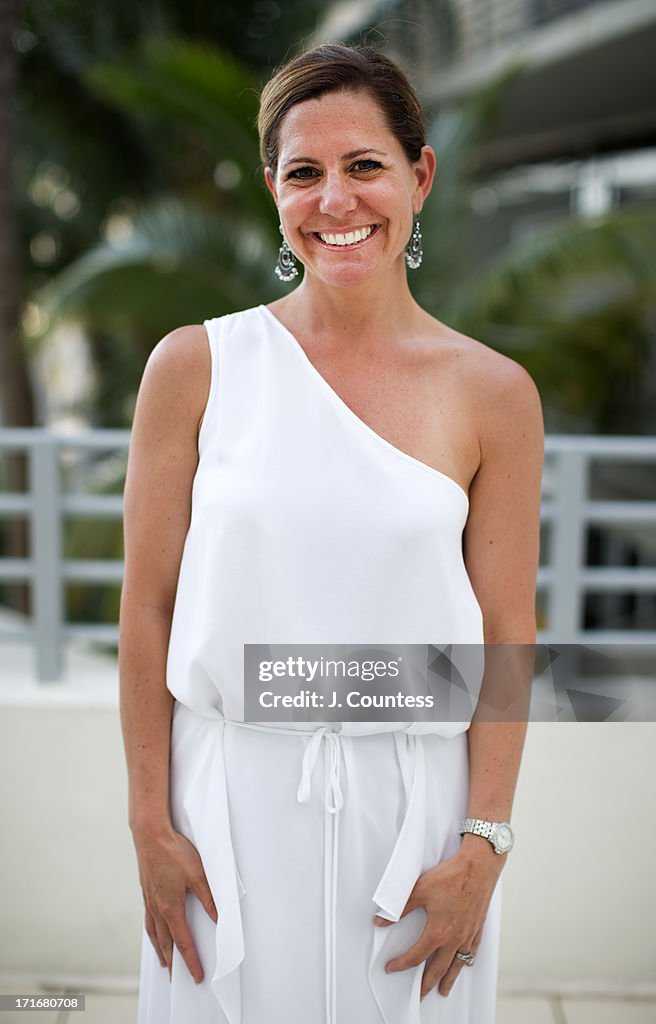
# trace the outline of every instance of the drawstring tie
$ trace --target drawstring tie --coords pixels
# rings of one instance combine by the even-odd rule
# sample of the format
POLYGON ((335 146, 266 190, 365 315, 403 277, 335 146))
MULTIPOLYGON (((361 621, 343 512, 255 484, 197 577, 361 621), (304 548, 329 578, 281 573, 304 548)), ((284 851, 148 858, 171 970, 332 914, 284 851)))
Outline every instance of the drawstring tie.
POLYGON ((302 763, 302 774, 297 794, 298 802, 308 803, 311 795, 311 777, 316 765, 322 740, 327 741, 325 762, 326 784, 324 806, 329 815, 324 824, 324 914, 326 969, 326 1024, 336 1024, 337 1019, 336 998, 336 918, 339 823, 339 812, 344 804, 340 781, 340 769, 341 755, 339 734, 324 726, 315 731, 306 746, 302 763))

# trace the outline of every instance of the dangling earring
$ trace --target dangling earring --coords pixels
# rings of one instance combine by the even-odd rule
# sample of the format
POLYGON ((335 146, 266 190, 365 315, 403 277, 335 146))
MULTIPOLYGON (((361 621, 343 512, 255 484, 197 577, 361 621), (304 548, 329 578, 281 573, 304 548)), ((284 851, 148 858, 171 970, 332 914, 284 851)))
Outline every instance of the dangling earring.
POLYGON ((405 252, 406 263, 410 269, 416 269, 420 267, 423 259, 422 237, 419 224, 419 220, 417 220, 414 225, 413 231, 409 242, 405 252))
POLYGON ((277 261, 274 267, 274 272, 281 281, 288 282, 294 279, 298 274, 295 257, 284 236, 282 225, 280 223, 279 228, 280 232, 283 236, 283 242, 280 248, 277 261))

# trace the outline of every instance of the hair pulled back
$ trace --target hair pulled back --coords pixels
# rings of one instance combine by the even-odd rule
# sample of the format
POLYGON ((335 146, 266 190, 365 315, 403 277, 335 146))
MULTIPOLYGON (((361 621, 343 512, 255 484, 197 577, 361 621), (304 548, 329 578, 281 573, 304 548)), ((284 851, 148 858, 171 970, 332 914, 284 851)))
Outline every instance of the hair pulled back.
POLYGON ((379 105, 389 130, 398 140, 411 164, 419 159, 425 140, 425 127, 421 106, 416 94, 405 73, 393 60, 374 48, 360 44, 322 44, 297 55, 278 68, 262 90, 257 124, 260 141, 260 153, 263 164, 269 166, 274 177, 277 173, 280 127, 287 112, 298 103, 333 92, 349 90, 367 92, 379 105))

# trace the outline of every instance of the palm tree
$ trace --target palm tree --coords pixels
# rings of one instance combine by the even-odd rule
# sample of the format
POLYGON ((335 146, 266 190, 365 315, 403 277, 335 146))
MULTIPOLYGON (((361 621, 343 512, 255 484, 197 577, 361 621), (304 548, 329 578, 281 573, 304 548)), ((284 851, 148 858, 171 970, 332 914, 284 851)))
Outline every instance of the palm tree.
POLYGON ((544 397, 546 429, 639 434, 648 430, 653 401, 648 371, 654 353, 653 308, 656 286, 656 204, 614 210, 602 216, 581 218, 568 216, 507 245, 482 264, 472 266, 461 241, 473 232, 470 199, 475 178, 476 146, 507 85, 522 66, 514 64, 484 91, 464 103, 458 110, 440 113, 430 128, 427 138, 440 156, 437 183, 421 217, 429 243, 422 271, 414 288, 419 301, 442 319, 522 363, 534 377, 544 397))
MULTIPOLYGON (((427 137, 440 156, 438 181, 421 217, 428 244, 423 268, 411 284, 419 300, 431 313, 524 363, 541 388, 553 430, 564 424, 599 431, 616 429, 618 407, 640 409, 631 390, 639 389, 650 348, 649 306, 654 294, 654 207, 616 211, 594 221, 571 218, 498 252, 486 267, 471 269, 456 244, 469 225, 476 146, 506 86, 520 68, 515 65, 457 111, 439 112, 427 137), (630 401, 622 403, 622 388, 630 391, 630 401)), ((139 62, 93 68, 88 82, 104 99, 135 115, 154 119, 159 131, 169 133, 183 125, 219 168, 232 187, 208 191, 206 180, 195 184, 189 195, 164 196, 145 202, 134 219, 130 236, 119 242, 103 242, 56 277, 47 299, 52 317, 76 316, 98 330, 130 330, 153 339, 174 326, 267 300, 279 291, 271 270, 279 240, 274 208, 261 181, 255 128, 256 84, 242 68, 215 50, 183 41, 148 44, 139 62)))
MULTIPOLYGON (((15 200, 14 209, 22 258, 11 263, 21 267, 25 300, 23 342, 15 352, 17 366, 13 379, 30 381, 32 355, 37 355, 44 328, 37 305, 32 300, 43 285, 80 257, 153 194, 179 196, 199 202, 202 211, 221 197, 212 179, 215 164, 202 139, 195 139, 193 110, 174 118, 176 99, 169 91, 170 116, 158 119, 104 100, 102 89, 88 89, 86 73, 93 64, 101 62, 119 69, 127 53, 136 52, 131 64, 140 64, 139 47, 155 39, 161 41, 181 37, 198 42, 220 40, 223 54, 234 54, 239 62, 238 75, 256 80, 287 55, 292 44, 310 33, 326 0, 286 0, 285 4, 181 4, 176 0, 112 0, 24 0, 14 20, 14 44, 20 55, 16 93, 15 200)), ((151 328, 141 334, 128 316, 129 333, 115 326, 107 330, 85 323, 90 359, 99 372, 94 407, 86 402, 79 412, 111 426, 126 420, 125 405, 154 341, 151 328)), ((32 422, 29 389, 10 386, 7 372, 0 376, 7 404, 24 400, 24 414, 12 416, 12 422, 32 422)), ((217 178, 226 186, 224 208, 232 207, 232 194, 226 189, 231 168, 223 166, 217 178)), ((231 104, 228 89, 216 109, 216 134, 222 134, 218 121, 231 104)), ((2 68, 13 69, 15 53, 12 48, 2 68)), ((221 73, 227 81, 229 56, 223 58, 221 73)), ((150 69, 157 78, 155 58, 150 69)), ((214 102, 210 91, 204 102, 214 102)))
POLYGON ((152 342, 176 325, 227 312, 247 303, 255 296, 277 293, 271 271, 279 242, 274 205, 256 178, 259 155, 256 129, 257 95, 253 78, 230 57, 202 44, 146 41, 138 66, 128 63, 94 67, 87 76, 92 89, 134 115, 147 113, 169 138, 173 127, 183 123, 204 158, 198 160, 198 179, 189 183, 185 192, 168 193, 141 204, 120 241, 103 241, 59 274, 44 292, 50 316, 78 316, 96 329, 109 331, 133 329, 149 336, 152 342))
MULTIPOLYGON (((102 241, 56 276, 39 299, 49 309, 50 325, 74 316, 97 333, 120 343, 124 371, 113 383, 126 399, 136 389, 139 371, 125 353, 143 353, 164 333, 176 326, 269 300, 282 290, 271 271, 279 241, 275 211, 261 180, 255 124, 257 86, 251 75, 224 53, 187 41, 146 44, 139 60, 96 66, 86 76, 96 95, 147 126, 157 138, 175 139, 194 160, 195 172, 174 195, 169 191, 142 202, 122 237, 102 241)), ((466 257, 454 247, 468 216, 476 143, 504 80, 455 113, 439 114, 428 135, 440 156, 441 174, 421 219, 427 243, 424 266, 411 283, 417 297, 430 312, 521 361, 531 370, 547 402, 561 414, 587 417, 597 430, 604 424, 618 373, 636 376, 644 360, 648 334, 643 318, 646 303, 653 297, 652 211, 615 213, 595 222, 569 221, 503 251, 485 268, 468 271, 466 257), (597 285, 582 302, 580 287, 582 281, 597 285), (598 288, 610 275, 613 287, 598 288)), ((82 523, 68 530, 67 545, 78 557, 90 546, 96 556, 101 542, 108 557, 121 558, 121 532, 110 523, 103 538, 82 523)), ((94 599, 97 613, 114 621, 119 596, 106 588, 94 599)), ((116 459, 113 476, 105 472, 96 489, 121 490, 125 465, 116 459)), ((88 590, 71 594, 71 609, 88 615, 88 590)))
MULTIPOLYGON (((0 0, 0 397, 1 423, 14 426, 27 425, 33 421, 33 408, 27 368, 23 359, 19 323, 21 300, 20 264, 15 211, 15 191, 13 167, 13 144, 15 133, 16 52, 12 44, 18 21, 16 0, 0 0)), ((15 558, 25 557, 27 550, 27 522, 22 519, 12 519, 0 535, 6 532, 6 550, 15 558)), ((13 492, 26 491, 27 469, 23 456, 10 453, 7 464, 4 488, 13 492)), ((15 587, 9 602, 19 609, 26 612, 28 595, 25 585, 15 587)))

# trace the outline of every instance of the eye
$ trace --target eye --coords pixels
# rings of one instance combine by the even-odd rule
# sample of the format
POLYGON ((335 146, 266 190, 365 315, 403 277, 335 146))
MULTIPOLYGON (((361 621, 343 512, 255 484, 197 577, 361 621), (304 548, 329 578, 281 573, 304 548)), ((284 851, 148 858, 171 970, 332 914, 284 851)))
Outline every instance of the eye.
POLYGON ((310 176, 302 173, 308 171, 312 174, 316 173, 315 169, 309 166, 303 166, 293 170, 288 173, 287 178, 294 178, 298 180, 310 180, 310 176))
POLYGON ((366 172, 378 169, 382 167, 382 165, 379 161, 371 159, 363 159, 356 162, 353 166, 354 169, 360 167, 362 171, 366 172), (360 165, 370 165, 362 167, 360 165))

